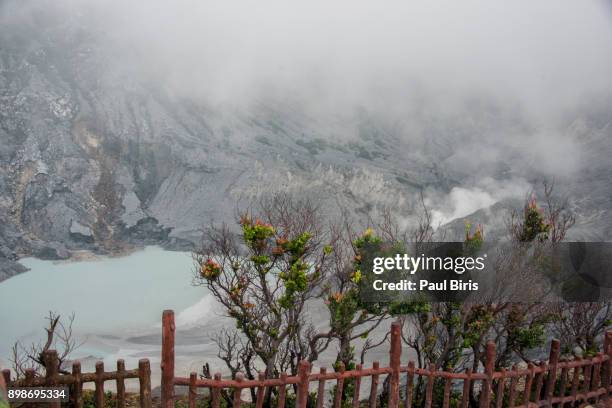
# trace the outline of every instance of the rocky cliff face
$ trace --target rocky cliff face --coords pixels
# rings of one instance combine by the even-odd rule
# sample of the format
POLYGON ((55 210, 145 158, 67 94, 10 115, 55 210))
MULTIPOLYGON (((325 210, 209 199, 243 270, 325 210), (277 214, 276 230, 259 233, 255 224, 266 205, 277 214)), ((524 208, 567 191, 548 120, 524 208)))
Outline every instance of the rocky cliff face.
POLYGON ((2 259, 0 279, 23 270, 11 261, 26 255, 49 259, 65 259, 76 249, 109 252, 119 251, 127 246, 157 243, 172 248, 189 249, 199 238, 201 227, 212 220, 226 220, 234 215, 237 200, 256 196, 267 191, 291 189, 307 194, 311 191, 328 191, 330 198, 338 192, 357 206, 365 205, 367 197, 360 198, 362 188, 383 189, 379 173, 354 168, 348 163, 357 161, 372 162, 372 157, 359 158, 367 153, 365 146, 333 145, 325 141, 329 134, 291 108, 259 104, 248 110, 215 112, 193 101, 172 98, 159 87, 139 81, 137 73, 131 76, 117 70, 77 22, 45 20, 45 26, 8 24, 0 28, 0 192, 0 255, 2 259), (317 160, 317 156, 326 156, 328 160, 317 160), (348 165, 335 166, 346 160, 348 165))
MULTIPOLYGON (((161 85, 141 78, 137 70, 120 69, 87 27, 77 21, 58 18, 38 21, 35 12, 29 20, 0 26, 0 280, 23 270, 13 261, 24 255, 56 260, 70 257, 73 250, 84 249, 105 253, 120 251, 131 245, 160 244, 169 248, 188 249, 199 240, 201 228, 212 220, 226 221, 233 217, 237 206, 263 194, 284 191, 320 199, 332 211, 338 204, 351 209, 357 216, 375 212, 380 206, 389 206, 405 218, 414 211, 419 191, 427 191, 433 206, 442 207, 454 187, 484 185, 515 185, 519 179, 527 185, 547 176, 523 144, 499 143, 519 134, 527 139, 535 130, 520 111, 505 108, 492 101, 470 100, 459 114, 445 116, 414 110, 393 116, 356 108, 351 114, 311 116, 296 102, 274 99, 252 102, 242 106, 212 106, 199 100, 175 96, 161 85), (503 149, 507 154, 489 156, 503 149)), ((606 238, 612 235, 610 228, 610 116, 604 113, 594 117, 578 112, 564 126, 595 165, 571 174, 566 185, 582 196, 577 205, 583 216, 583 230, 606 238)), ((510 194, 490 194, 497 201, 504 201, 510 194)), ((601 111, 611 104, 603 101, 601 111)))

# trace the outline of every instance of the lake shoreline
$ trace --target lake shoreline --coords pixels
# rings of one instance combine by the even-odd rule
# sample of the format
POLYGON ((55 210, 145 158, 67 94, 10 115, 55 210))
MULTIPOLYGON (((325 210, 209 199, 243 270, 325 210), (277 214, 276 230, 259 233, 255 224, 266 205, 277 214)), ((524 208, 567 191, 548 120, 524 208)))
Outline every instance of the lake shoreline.
MULTIPOLYGON (((71 251, 70 257, 66 259, 55 260, 54 264, 66 264, 76 262, 82 262, 99 261, 108 258, 120 258, 128 256, 140 251, 144 251, 147 246, 141 245, 143 246, 136 246, 123 248, 120 250, 107 253, 100 253, 85 249, 71 251)), ((157 247, 157 245, 150 245, 153 247, 157 247)))
MULTIPOLYGON (((71 260, 58 261, 24 258, 19 261, 23 266, 30 269, 27 273, 19 274, 0 283, 0 306, 12 311, 3 318, 3 330, 0 334, 0 356, 7 357, 13 341, 20 340, 25 344, 40 341, 47 323, 45 319, 50 310, 63 316, 76 315, 74 331, 86 335, 115 335, 120 337, 149 333, 159 324, 162 310, 173 309, 179 312, 197 305, 207 293, 203 288, 192 286, 193 264, 190 252, 169 251, 156 246, 136 247, 128 253, 116 254, 112 256, 93 254, 89 251, 81 251, 71 260), (19 308, 13 307, 16 302, 20 304, 19 308)), ((206 317, 204 312, 195 309, 190 316, 196 319, 206 317)))
POLYGON ((107 252, 102 252, 89 249, 78 249, 68 250, 65 258, 54 258, 50 259, 25 253, 18 254, 16 259, 9 259, 0 257, 0 285, 4 282, 14 277, 27 272, 31 270, 22 262, 32 259, 40 261, 50 261, 56 264, 67 264, 83 262, 87 262, 102 261, 106 259, 123 258, 145 250, 150 247, 154 247, 171 252, 192 252, 185 249, 189 246, 183 245, 175 245, 170 242, 159 242, 161 243, 141 244, 134 244, 126 245, 120 249, 107 252))

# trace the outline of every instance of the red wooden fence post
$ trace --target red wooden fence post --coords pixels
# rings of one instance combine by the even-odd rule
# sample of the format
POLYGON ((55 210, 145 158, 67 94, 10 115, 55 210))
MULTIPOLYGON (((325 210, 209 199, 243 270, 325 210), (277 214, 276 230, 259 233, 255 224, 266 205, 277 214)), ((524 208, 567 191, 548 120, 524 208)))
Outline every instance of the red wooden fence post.
MULTIPOLYGON (((603 352, 598 352, 596 356, 597 361, 594 366, 593 369, 591 387, 591 391, 599 391, 601 384, 601 371, 602 361, 604 357, 603 352)), ((596 398, 597 402, 600 398, 599 396, 596 398)))
POLYGON ((445 381, 443 396, 443 408, 449 408, 450 404, 450 394, 452 382, 451 378, 446 378, 445 381))
POLYGON ((222 377, 220 373, 215 373, 214 375, 215 385, 216 386, 211 389, 212 397, 211 396, 212 401, 211 404, 212 408, 219 408, 220 406, 220 387, 218 386, 220 381, 222 377))
POLYGON ((376 408, 377 404, 377 393, 379 381, 379 376, 378 372, 379 368, 379 362, 374 360, 373 365, 374 374, 371 377, 371 384, 369 400, 369 408, 376 408))
POLYGON ((603 399, 609 399, 610 385, 610 378, 612 374, 612 331, 608 331, 605 333, 603 353, 609 358, 604 364, 602 378, 602 386, 606 389, 605 398, 603 399))
POLYGON ((2 376, 5 386, 6 387, 10 386, 11 380, 11 371, 8 369, 3 369, 2 372, 2 376))
POLYGON ((577 356, 574 361, 576 361, 579 365, 575 367, 574 367, 572 380, 571 391, 571 396, 573 397, 573 401, 576 402, 577 400, 578 387, 580 378, 581 365, 582 359, 580 356, 577 356))
MULTIPOLYGON (((33 368, 29 368, 25 370, 25 386, 28 387, 32 387, 34 382, 35 376, 35 371, 33 368)), ((25 408, 31 408, 35 407, 34 403, 26 403, 22 406, 25 408)))
POLYGON ((495 342, 489 341, 486 346, 485 363, 484 372, 487 377, 483 382, 483 388, 480 397, 480 408, 488 408, 490 405, 492 389, 493 381, 493 373, 495 364, 496 352, 496 347, 495 342))
POLYGON ((298 368, 298 376, 299 380, 298 387, 297 404, 297 408, 306 408, 307 404, 308 394, 309 389, 310 363, 305 360, 300 360, 298 368))
POLYGON ((4 369, 3 371, 2 369, 2 374, 0 377, 0 399, 6 400, 7 398, 6 392, 6 388, 9 384, 10 380, 10 370, 6 369, 4 369))
MULTIPOLYGON (((321 378, 319 381, 317 395, 316 408, 323 408, 324 404, 325 394, 325 379, 321 378)), ((324 366, 320 368, 320 373, 322 377, 326 376, 327 370, 324 366)))
POLYGON ((401 324, 398 322, 393 322, 391 326, 391 338, 390 361, 390 366, 391 370, 389 388, 389 408, 397 408, 399 405, 399 388, 400 372, 401 350, 401 324))
POLYGON ((343 391, 344 385, 344 380, 343 375, 345 371, 345 366, 343 362, 339 362, 338 365, 337 372, 339 376, 336 382, 336 388, 334 396, 334 400, 333 407, 336 408, 341 408, 342 404, 343 391))
POLYGON ((70 397, 72 398, 73 406, 76 408, 82 408, 83 406, 82 388, 81 375, 81 365, 80 361, 74 361, 72 367, 72 373, 74 381, 71 392, 72 393, 70 397))
POLYGON ((196 386, 197 378, 197 373, 195 372, 191 372, 190 375, 189 379, 188 400, 188 407, 191 408, 196 408, 197 384, 196 386))
POLYGON ((542 361, 538 364, 539 372, 536 376, 534 399, 535 402, 539 403, 544 400, 542 397, 542 390, 544 383, 544 377, 548 369, 548 364, 544 361, 542 361))
POLYGON ((161 368, 161 408, 174 408, 174 339, 175 331, 174 312, 171 310, 164 310, 162 317, 162 345, 161 368))
POLYGON ((412 403, 414 388, 414 383, 415 365, 414 361, 409 361, 408 365, 408 369, 406 381, 406 398, 404 408, 412 408, 412 403))
POLYGON ((433 401, 433 388, 435 380, 435 376, 436 368, 435 364, 430 363, 428 367, 427 382, 425 394, 425 408, 431 408, 433 401))
POLYGON ((263 407, 265 395, 266 387, 264 386, 265 374, 263 371, 260 371, 258 375, 258 380, 260 381, 260 385, 258 386, 257 391, 256 408, 261 408, 263 407))
MULTIPOLYGON (((468 408, 469 406, 469 401, 471 386, 471 382, 472 370, 473 369, 469 368, 466 371, 466 377, 463 384, 462 398, 462 402, 461 407, 464 408, 468 408)), ((512 406, 512 404, 509 405, 512 406)))
MULTIPOLYGON (((45 363, 46 375, 46 386, 53 387, 58 387, 59 361, 58 355, 56 350, 48 350, 44 353, 43 358, 45 363)), ((48 404, 52 408, 60 408, 60 401, 54 401, 48 404)))
POLYGON ((105 404, 104 381, 104 361, 98 361, 95 365, 95 408, 104 408, 105 404))
POLYGON ((560 341, 554 338, 551 343, 550 353, 549 358, 549 373, 546 385, 545 391, 545 395, 547 402, 547 407, 552 407, 552 400, 554 392, 557 374, 557 368, 559 360, 560 348, 560 341))
POLYGON ((535 374, 535 365, 530 362, 527 367, 528 371, 528 374, 525 382, 523 399, 523 403, 526 407, 530 405, 532 391, 532 387, 535 374))
MULTIPOLYGON (((282 372, 280 377, 282 385, 279 388, 277 407, 278 408, 285 408, 286 390, 287 384, 286 386, 287 376, 288 376, 286 372, 282 372)), ((219 408, 217 407, 212 407, 215 408, 219 408)))
POLYGON ((500 376, 498 380, 496 395, 496 408, 502 408, 503 404, 503 398, 505 391, 506 369, 501 367, 500 376))
POLYGON ((359 375, 354 378, 354 386, 353 391, 352 408, 359 408, 360 402, 359 398, 360 398, 361 373, 362 369, 362 366, 363 365, 359 364, 356 366, 356 370, 359 375))
POLYGON ((117 362, 117 369, 116 390, 117 404, 117 408, 125 408, 125 383, 124 379, 125 375, 125 363, 123 359, 119 359, 117 362))
POLYGON ((151 408, 152 404, 151 397, 151 374, 150 363, 148 359, 141 359, 138 366, 139 374, 140 398, 140 408, 151 408))
POLYGON ((241 397, 242 391, 242 389, 240 383, 245 380, 244 379, 244 375, 242 373, 238 372, 235 376, 235 381, 237 382, 237 386, 234 388, 233 397, 233 403, 232 407, 235 408, 240 408, 242 403, 241 397))

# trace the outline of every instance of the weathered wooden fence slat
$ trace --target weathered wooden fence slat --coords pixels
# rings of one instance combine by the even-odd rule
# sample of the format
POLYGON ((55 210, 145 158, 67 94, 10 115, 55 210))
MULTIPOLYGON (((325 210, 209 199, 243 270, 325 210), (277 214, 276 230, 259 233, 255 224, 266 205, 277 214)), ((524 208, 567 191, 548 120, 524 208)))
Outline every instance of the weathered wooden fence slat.
POLYGON ((197 387, 196 385, 197 377, 197 373, 195 372, 191 372, 190 375, 190 382, 188 392, 188 407, 191 408, 195 408, 196 406, 197 387))
MULTIPOLYGON (((242 392, 242 388, 240 387, 236 387, 234 388, 233 399, 233 407, 236 408, 240 408, 242 401, 241 396, 242 392)), ((237 373, 236 376, 236 380, 239 384, 243 379, 244 378, 242 373, 237 373)))
MULTIPOLYGON (((48 350, 43 357, 45 365, 46 370, 46 374, 45 378, 48 386, 55 387, 59 385, 59 360, 58 356, 57 351, 53 350, 48 350)), ((55 401, 48 404, 52 408, 60 408, 60 401, 55 401)))
POLYGON ((536 375, 535 380, 535 388, 534 397, 535 401, 540 401, 541 394, 543 386, 544 378, 545 374, 547 370, 547 364, 544 362, 540 362, 538 366, 539 366, 540 370, 536 375))
POLYGON ((503 367, 501 370, 501 375, 499 379, 498 379, 496 395, 496 408, 502 408, 504 391, 505 387, 505 381, 506 371, 503 367))
POLYGON ((449 377, 445 381, 445 383, 443 395, 443 408, 448 408, 450 404, 450 393, 451 389, 452 381, 449 377))
MULTIPOLYGON (((333 403, 334 408, 341 408, 344 388, 344 379, 341 375, 336 381, 336 388, 334 398, 334 405, 333 403)), ((345 365, 341 361, 338 365, 338 372, 342 375, 345 371, 345 365)))
POLYGON ((298 393, 296 401, 298 407, 306 407, 307 403, 309 387, 310 380, 309 376, 310 376, 311 365, 308 361, 302 360, 298 366, 298 393))
MULTIPOLYGON (((360 398, 361 375, 359 375, 354 378, 354 387, 352 399, 352 405, 351 403, 352 408, 359 408, 360 398)), ((363 365, 359 364, 356 367, 356 371, 360 374, 362 370, 362 366, 363 365)))
POLYGON ((116 388, 117 408, 125 408, 125 384, 124 380, 125 370, 125 363, 123 359, 117 360, 117 371, 116 388))
MULTIPOLYGON (((31 368, 27 368, 25 372, 25 384, 23 384, 27 387, 29 387, 33 386, 33 384, 35 376, 35 370, 31 368)), ((25 405, 24 403, 24 408, 33 408, 34 404, 30 403, 26 403, 25 405)))
POLYGON ((325 395, 325 378, 327 371, 326 367, 321 367, 320 370, 321 378, 320 378, 318 383, 317 398, 316 407, 319 408, 323 408, 325 395))
POLYGON ((471 386, 471 382, 472 372, 471 368, 466 369, 466 378, 464 379, 464 383, 462 397, 462 408, 467 408, 469 407, 469 403, 471 386))
POLYGON ((81 364, 78 360, 72 363, 72 373, 74 380, 72 387, 71 394, 72 401, 75 408, 82 408, 83 406, 82 388, 81 371, 81 364))
MULTIPOLYGON (((370 392, 369 399, 369 407, 372 408, 376 408, 377 402, 378 391, 379 379, 379 375, 377 374, 372 375, 372 376, 370 392)), ((375 370, 375 372, 378 372, 379 366, 379 362, 374 360, 373 365, 373 370, 375 370)))
POLYGON ((174 351, 175 327, 174 312, 171 310, 164 310, 162 317, 162 350, 161 373, 161 408, 174 408, 174 351))
POLYGON ((523 405, 528 406, 528 404, 531 400, 531 394, 533 382, 535 374, 535 367, 533 363, 529 363, 528 366, 528 371, 527 378, 525 383, 523 399, 523 405))
MULTIPOLYGON (((216 387, 212 389, 212 407, 215 408, 219 408, 220 406, 220 387, 216 387)), ((221 380, 221 374, 219 373, 215 373, 214 377, 215 381, 220 382, 221 380)))
POLYGON ((388 404, 389 408, 397 408, 399 405, 399 391, 400 373, 401 353, 402 349, 401 344, 401 325, 398 321, 391 324, 391 342, 389 363, 391 370, 389 377, 389 399, 388 404))
POLYGON ((104 407, 104 364, 102 361, 98 361, 95 365, 96 378, 95 381, 95 403, 98 408, 104 407))
POLYGON ((284 408, 285 404, 286 396, 286 388, 287 386, 285 385, 288 377, 287 373, 283 372, 280 377, 282 385, 279 386, 278 402, 277 407, 278 408, 284 408))
MULTIPOLYGON (((573 368, 573 376, 572 381, 571 394, 573 397, 573 401, 577 401, 578 386, 580 378, 580 368, 581 367, 577 366, 573 368)), ((579 356, 577 359, 579 362, 581 359, 579 356)))
POLYGON ((426 389, 425 404, 425 408, 431 408, 432 405, 433 389, 434 384, 435 380, 434 371, 435 373, 435 366, 432 364, 430 364, 429 369, 430 374, 428 378, 426 389))
POLYGON ((547 406, 552 408, 552 400, 554 393, 555 385, 557 378, 557 374, 560 352, 560 340, 553 339, 551 343, 550 349, 549 360, 548 358, 549 368, 550 368, 545 390, 545 397, 547 401, 547 406))
POLYGON ((258 374, 258 378, 261 384, 257 389, 256 406, 256 408, 262 408, 264 403, 266 387, 264 383, 265 377, 265 373, 260 371, 258 374))
POLYGON ((407 374, 406 381, 406 391, 405 408, 412 408, 412 404, 414 385, 414 380, 415 364, 413 361, 409 361, 407 374))
POLYGON ((148 359, 140 359, 139 362, 138 374, 140 395, 140 404, 141 408, 152 408, 151 391, 151 374, 150 363, 148 359))
POLYGON ((567 367, 563 367, 561 371, 561 376, 559 380, 560 383, 559 394, 562 398, 563 397, 565 396, 568 383, 568 376, 569 370, 567 367))

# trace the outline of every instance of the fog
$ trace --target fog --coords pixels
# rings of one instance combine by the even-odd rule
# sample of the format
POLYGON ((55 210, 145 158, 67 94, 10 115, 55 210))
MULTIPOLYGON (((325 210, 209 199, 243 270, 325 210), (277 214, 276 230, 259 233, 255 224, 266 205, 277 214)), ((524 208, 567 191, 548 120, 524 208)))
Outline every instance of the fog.
POLYGON ((88 53, 91 45, 100 56, 101 66, 91 68, 112 73, 99 82, 100 87, 124 87, 128 92, 132 81, 155 85, 176 98, 187 98, 218 110, 264 101, 296 105, 314 120, 357 115, 363 111, 394 127, 395 134, 419 151, 430 136, 422 129, 432 123, 450 123, 446 137, 457 141, 445 158, 450 174, 481 174, 464 179, 465 185, 441 191, 428 191, 428 200, 434 205, 437 222, 460 217, 502 199, 523 197, 534 181, 521 172, 523 164, 533 165, 540 175, 571 178, 590 163, 576 134, 575 111, 590 111, 593 105, 604 112, 612 100, 612 9, 608 1, 449 1, 426 2, 341 0, 335 1, 312 0, 307 2, 267 1, 159 1, 26 0, 2 2, 0 20, 5 32, 28 26, 73 26, 71 43, 84 44, 78 52, 88 53), (488 171, 502 162, 514 163, 518 170, 500 185, 488 171), (453 133, 458 122, 468 131, 453 133))
POLYGON ((116 63, 124 63, 143 77, 154 77, 174 92, 221 101, 236 101, 273 95, 301 97, 316 105, 336 108, 358 104, 395 106, 408 99, 424 95, 446 105, 469 94, 490 94, 507 103, 517 103, 536 115, 554 113, 594 93, 606 93, 612 91, 612 17, 608 3, 595 1, 496 1, 438 2, 310 1, 306 2, 266 1, 92 1, 63 0, 59 1, 7 2, 3 9, 3 24, 30 17, 31 9, 62 19, 75 19, 89 27, 111 51, 116 63))

